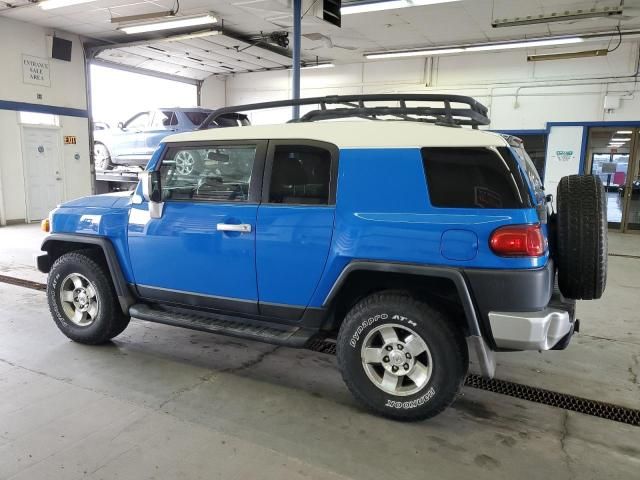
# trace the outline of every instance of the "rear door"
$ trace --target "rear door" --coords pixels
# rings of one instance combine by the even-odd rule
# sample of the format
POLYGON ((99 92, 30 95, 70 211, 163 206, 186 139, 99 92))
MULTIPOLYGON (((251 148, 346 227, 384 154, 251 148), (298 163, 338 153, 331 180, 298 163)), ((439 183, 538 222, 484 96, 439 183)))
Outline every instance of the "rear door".
POLYGON ((150 218, 146 201, 131 206, 128 232, 130 259, 137 288, 142 297, 159 301, 210 308, 221 311, 258 314, 255 253, 256 233, 256 218, 263 171, 266 142, 249 140, 240 142, 214 142, 194 144, 172 145, 165 149, 160 165, 163 208, 161 218, 150 218), (191 169, 185 170, 177 161, 185 156, 196 159, 191 169))
POLYGON ((333 231, 335 208, 338 150, 334 145, 311 141, 270 141, 262 191, 262 202, 258 209, 256 241, 256 259, 260 314, 287 320, 297 320, 301 318, 319 282, 329 253, 333 231))
POLYGON ((144 138, 146 129, 148 129, 151 118, 150 112, 142 112, 129 119, 121 129, 115 129, 111 132, 113 142, 109 145, 112 155, 116 157, 127 158, 139 158, 144 149, 144 138))

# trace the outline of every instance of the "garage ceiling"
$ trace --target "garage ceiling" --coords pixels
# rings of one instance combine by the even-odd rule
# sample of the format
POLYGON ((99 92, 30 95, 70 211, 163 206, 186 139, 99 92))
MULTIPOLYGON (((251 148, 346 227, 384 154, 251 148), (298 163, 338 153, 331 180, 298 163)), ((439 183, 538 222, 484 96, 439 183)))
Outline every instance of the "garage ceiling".
MULTIPOLYGON (((307 15, 303 20, 303 60, 310 61, 318 60, 345 63, 363 61, 363 52, 530 38, 551 35, 583 33, 612 30, 620 23, 624 29, 640 27, 640 0, 626 0, 625 16, 493 29, 490 24, 494 17, 519 17, 595 7, 620 5, 618 0, 585 1, 564 0, 466 0, 456 2, 344 16, 341 29, 307 15)), ((291 61, 286 51, 272 52, 247 38, 252 35, 292 29, 291 9, 286 0, 181 0, 179 15, 195 15, 212 11, 224 21, 224 28, 244 34, 248 37, 220 35, 170 42, 159 40, 158 34, 147 43, 102 51, 98 57, 106 61, 201 80, 213 74, 225 74, 288 67, 291 61)), ((103 0, 46 11, 27 0, 0 0, 0 15, 81 35, 95 41, 117 44, 133 40, 115 28, 119 25, 111 23, 111 18, 170 10, 175 7, 174 0, 103 0)), ((344 5, 354 0, 343 0, 344 5)))

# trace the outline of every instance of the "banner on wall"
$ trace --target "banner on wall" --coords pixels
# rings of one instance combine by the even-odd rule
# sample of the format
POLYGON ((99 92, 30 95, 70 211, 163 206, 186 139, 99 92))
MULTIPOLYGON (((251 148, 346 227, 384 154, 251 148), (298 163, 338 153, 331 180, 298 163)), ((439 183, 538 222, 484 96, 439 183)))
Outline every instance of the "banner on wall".
POLYGON ((26 55, 22 55, 23 81, 25 83, 43 86, 50 87, 50 63, 48 59, 26 55))
POLYGON ((580 173, 580 163, 582 155, 582 145, 585 126, 552 126, 550 130, 547 142, 547 151, 544 180, 545 186, 545 192, 554 194, 554 204, 556 190, 558 183, 563 176, 580 173))

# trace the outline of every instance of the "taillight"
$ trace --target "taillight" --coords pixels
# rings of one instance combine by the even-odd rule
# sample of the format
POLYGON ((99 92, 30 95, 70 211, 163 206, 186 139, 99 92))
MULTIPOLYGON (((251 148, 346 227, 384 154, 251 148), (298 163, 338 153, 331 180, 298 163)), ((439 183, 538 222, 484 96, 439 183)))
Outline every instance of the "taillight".
POLYGON ((490 239, 490 247, 493 252, 499 256, 522 257, 537 257, 543 255, 547 248, 547 242, 543 235, 540 225, 517 225, 511 226, 500 227, 493 232, 490 239))

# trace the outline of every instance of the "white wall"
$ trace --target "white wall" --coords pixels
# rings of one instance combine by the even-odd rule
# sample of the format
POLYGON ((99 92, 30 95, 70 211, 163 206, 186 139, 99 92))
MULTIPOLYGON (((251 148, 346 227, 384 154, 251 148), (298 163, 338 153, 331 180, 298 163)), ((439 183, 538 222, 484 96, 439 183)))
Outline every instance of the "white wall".
MULTIPOLYGON (((592 43, 560 49, 518 50, 421 58, 365 62, 356 64, 340 65, 330 69, 302 70, 301 91, 303 97, 337 94, 410 92, 415 93, 444 93, 470 95, 489 107, 491 122, 489 128, 499 130, 518 130, 545 129, 548 122, 640 121, 640 94, 635 75, 638 68, 638 41, 626 41, 615 51, 604 57, 535 62, 526 62, 527 54, 602 48, 608 46, 592 43), (620 109, 608 112, 604 110, 605 95, 619 95, 623 97, 620 109)), ((272 72, 242 74, 228 77, 226 84, 226 101, 229 105, 289 98, 291 86, 291 71, 276 71, 272 72)), ((253 123, 281 122, 290 118, 290 112, 281 110, 251 114, 253 123)), ((580 145, 582 128, 564 131, 577 135, 575 139, 563 139, 563 144, 580 145)), ((568 169, 564 162, 562 168, 552 168, 546 181, 552 183, 557 182, 554 172, 568 169)), ((203 106, 211 106, 204 101, 209 95, 210 82, 205 82, 202 90, 203 106)), ((579 162, 570 162, 576 174, 579 162)))
MULTIPOLYGON (((55 30, 56 35, 72 41, 72 62, 50 59, 50 87, 33 85, 22 82, 22 54, 46 58, 46 34, 53 34, 53 30, 0 17, 0 64, 2 68, 0 79, 0 101, 22 102, 57 107, 65 107, 83 110, 87 109, 84 64, 82 46, 77 36, 55 30)), ((26 218, 26 210, 20 132, 17 111, 0 109, 0 225, 10 221, 19 221, 26 218)), ((60 116, 60 135, 72 135, 77 137, 77 145, 64 145, 62 149, 65 200, 91 193, 91 181, 89 161, 88 119, 74 116, 60 116), (77 161, 76 154, 80 157, 77 161)))
MULTIPOLYGON (((637 68, 638 44, 635 40, 622 43, 619 49, 603 57, 537 62, 526 62, 526 54, 535 52, 528 50, 454 55, 436 57, 364 62, 356 64, 339 65, 331 69, 303 70, 301 84, 302 96, 318 96, 334 94, 410 92, 417 93, 457 93, 473 96, 490 108, 491 129, 544 129, 547 122, 566 121, 581 121, 639 120, 640 98, 634 75, 637 68), (603 107, 606 94, 623 95, 621 109, 607 113, 603 107)), ((228 105, 288 98, 291 86, 291 71, 275 71, 229 76, 226 83, 226 101, 228 105)), ((206 101, 211 96, 222 98, 208 92, 217 83, 206 80, 202 88, 203 106, 213 106, 206 101)), ((542 49, 538 53, 570 50, 603 48, 607 45, 589 44, 562 49, 542 49)))

